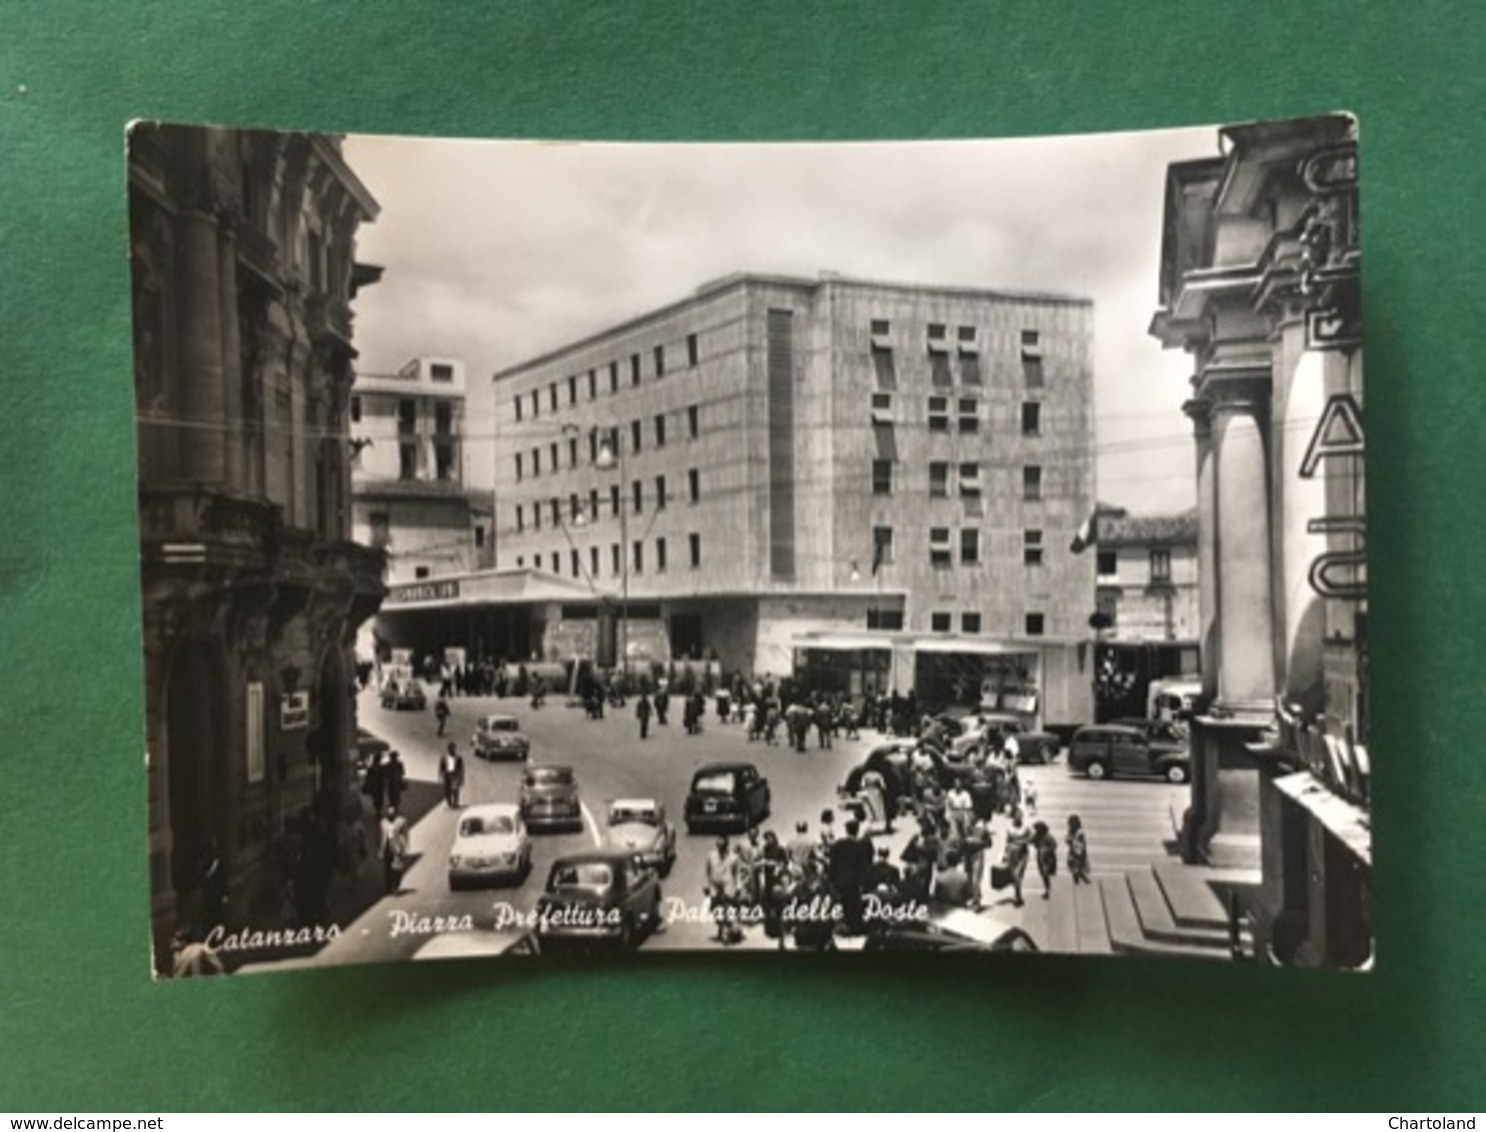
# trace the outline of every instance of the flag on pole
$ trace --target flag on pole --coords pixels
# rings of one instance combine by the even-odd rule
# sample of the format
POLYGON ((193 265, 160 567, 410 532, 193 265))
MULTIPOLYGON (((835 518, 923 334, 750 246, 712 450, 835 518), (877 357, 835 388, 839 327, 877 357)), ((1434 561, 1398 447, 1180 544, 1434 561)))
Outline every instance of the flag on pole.
POLYGON ((1070 553, 1078 554, 1097 541, 1097 520, 1098 510, 1097 505, 1078 529, 1070 545, 1070 553))

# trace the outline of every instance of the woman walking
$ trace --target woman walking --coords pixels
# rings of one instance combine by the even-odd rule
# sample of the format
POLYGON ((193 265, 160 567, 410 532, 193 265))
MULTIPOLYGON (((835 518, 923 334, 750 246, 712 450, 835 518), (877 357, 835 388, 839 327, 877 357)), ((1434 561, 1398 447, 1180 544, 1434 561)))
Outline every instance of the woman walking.
POLYGON ((1068 819, 1068 830, 1066 840, 1068 869, 1074 883, 1090 884, 1090 866, 1086 838, 1079 815, 1071 815, 1068 819))
POLYGON ((1035 852, 1038 871, 1044 886, 1044 899, 1050 899, 1051 879, 1057 872, 1057 843, 1045 822, 1038 821, 1034 823, 1032 843, 1035 852))

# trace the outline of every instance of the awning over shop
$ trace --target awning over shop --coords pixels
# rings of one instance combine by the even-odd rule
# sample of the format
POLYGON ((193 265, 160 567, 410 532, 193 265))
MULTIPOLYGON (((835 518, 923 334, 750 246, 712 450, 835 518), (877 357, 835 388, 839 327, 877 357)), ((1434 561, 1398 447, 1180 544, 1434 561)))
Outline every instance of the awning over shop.
POLYGON ((797 637, 793 641, 793 647, 800 649, 817 649, 825 651, 892 650, 893 642, 880 638, 859 638, 844 636, 797 637))
POLYGON ((405 610, 446 609, 485 605, 522 605, 555 602, 601 602, 607 597, 583 585, 532 568, 521 568, 477 572, 392 585, 382 603, 381 612, 392 614, 405 610))
POLYGON ((952 654, 956 653, 986 655, 1001 655, 1034 653, 1039 651, 1039 645, 1031 642, 1020 643, 1016 642, 985 640, 944 639, 935 638, 915 641, 912 646, 915 652, 952 654))

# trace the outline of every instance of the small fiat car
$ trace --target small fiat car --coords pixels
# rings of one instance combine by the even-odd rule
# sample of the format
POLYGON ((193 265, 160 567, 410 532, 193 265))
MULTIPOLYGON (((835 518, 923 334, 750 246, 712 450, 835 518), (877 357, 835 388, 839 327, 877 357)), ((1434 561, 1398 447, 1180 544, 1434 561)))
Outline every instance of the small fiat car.
POLYGON ((511 715, 492 714, 479 718, 472 740, 473 751, 476 756, 487 759, 506 759, 524 761, 530 756, 530 740, 520 729, 518 720, 511 715))
POLYGON ((744 832, 769 817, 771 802, 769 783, 752 763, 742 762, 708 763, 695 771, 685 804, 684 817, 688 833, 714 830, 722 832, 744 832))
POLYGON ((642 937, 662 925, 662 894, 658 874, 626 850, 602 849, 561 857, 551 866, 545 891, 536 906, 538 940, 544 950, 560 945, 589 946, 608 944, 628 950, 636 946, 642 937))
POLYGON ((607 847, 632 852, 646 865, 657 870, 662 877, 668 876, 676 860, 675 831, 667 819, 664 806, 654 799, 631 798, 612 801, 607 807, 605 841, 607 847))
POLYGON ((489 882, 519 883, 525 880, 532 867, 532 850, 530 838, 517 806, 507 803, 471 805, 460 812, 448 860, 448 881, 451 891, 469 884, 489 882))
POLYGON ((581 829, 584 823, 575 774, 570 766, 530 766, 523 774, 519 794, 519 807, 522 818, 530 829, 581 829))

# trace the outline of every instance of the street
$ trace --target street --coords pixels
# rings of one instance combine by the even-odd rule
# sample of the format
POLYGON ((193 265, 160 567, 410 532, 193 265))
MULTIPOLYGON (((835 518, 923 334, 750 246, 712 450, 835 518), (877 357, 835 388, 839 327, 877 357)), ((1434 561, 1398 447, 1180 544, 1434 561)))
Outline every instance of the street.
MULTIPOLYGON (((455 740, 465 757, 466 777, 461 803, 514 802, 525 763, 488 761, 472 756, 471 739, 478 716, 496 711, 516 716, 532 742, 531 765, 568 764, 576 773, 585 822, 581 831, 533 834, 533 869, 521 885, 450 892, 445 867, 459 812, 439 803, 412 828, 410 861, 399 890, 379 900, 309 961, 312 966, 407 959, 436 937, 448 937, 443 953, 460 952, 459 939, 471 941, 472 953, 487 953, 521 934, 515 928, 493 934, 499 919, 528 914, 544 887, 551 864, 561 856, 601 844, 607 799, 656 797, 678 830, 676 867, 661 885, 673 912, 682 904, 688 910, 640 943, 646 950, 719 948, 714 926, 702 916, 705 858, 715 839, 703 834, 687 836, 681 817, 693 770, 707 761, 750 760, 771 783, 772 816, 764 825, 787 841, 801 820, 817 835, 822 809, 839 807, 836 787, 879 739, 873 731, 820 750, 813 739, 807 754, 748 740, 741 724, 722 724, 709 715, 702 735, 687 736, 674 701, 668 726, 654 725, 642 742, 632 704, 594 721, 557 694, 538 710, 518 698, 454 697, 444 739, 439 739, 434 712, 385 711, 368 691, 359 700, 359 724, 400 751, 411 782, 435 782, 443 744, 455 740)), ((1037 817, 1061 837, 1070 813, 1084 820, 1095 878, 1161 861, 1187 796, 1186 788, 1153 781, 1093 781, 1071 774, 1060 764, 1022 769, 1038 795, 1037 817)), ((1014 908, 1009 897, 991 893, 985 914, 1000 923, 1024 927, 1043 949, 1077 950, 1088 929, 1075 923, 1074 894, 1065 874, 1055 879, 1053 900, 1044 903, 1034 869, 1028 878, 1025 907, 1014 908)), ((777 946, 755 927, 736 948, 777 946)), ((913 831, 905 821, 888 841, 896 855, 913 831)), ((997 858, 1006 825, 1003 817, 995 823, 997 858)))

